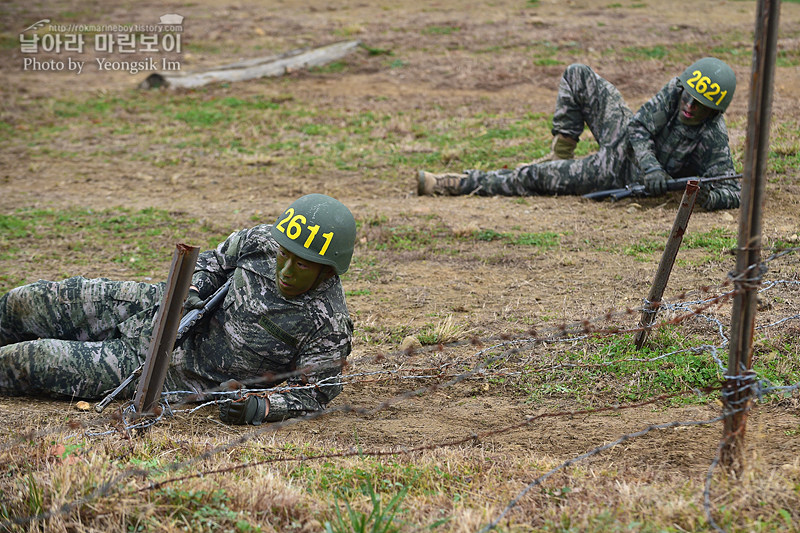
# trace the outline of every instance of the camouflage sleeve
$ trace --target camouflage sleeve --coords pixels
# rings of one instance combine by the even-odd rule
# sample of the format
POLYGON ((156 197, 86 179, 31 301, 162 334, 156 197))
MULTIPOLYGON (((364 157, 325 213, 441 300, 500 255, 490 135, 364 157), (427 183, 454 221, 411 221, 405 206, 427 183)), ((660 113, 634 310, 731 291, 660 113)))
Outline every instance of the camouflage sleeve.
POLYGON ((351 350, 352 323, 348 317, 339 317, 337 321, 344 327, 337 331, 328 330, 325 334, 317 335, 315 340, 305 346, 297 362, 298 375, 287 380, 287 388, 283 391, 269 396, 270 407, 265 421, 276 421, 305 415, 322 409, 342 391, 341 377, 342 369, 351 350))
POLYGON ((638 110, 631 120, 628 127, 629 140, 634 152, 636 161, 642 173, 655 168, 662 168, 656 156, 655 138, 658 132, 663 129, 679 104, 681 91, 678 82, 678 78, 674 78, 638 110))
POLYGON ((740 207, 741 182, 737 179, 718 182, 709 182, 701 184, 701 204, 703 208, 710 211, 724 209, 734 209, 740 207))
POLYGON ((722 114, 708 122, 693 155, 697 160, 696 166, 702 169, 702 177, 714 176, 733 175, 735 171, 730 149, 728 132, 722 114))
POLYGON ((214 250, 204 251, 199 254, 192 280, 192 285, 196 286, 199 290, 201 298, 207 298, 219 287, 225 283, 229 274, 236 266, 243 242, 245 241, 250 230, 242 230, 233 233, 214 250))
MULTIPOLYGON (((703 169, 702 175, 706 177, 730 175, 735 174, 735 169, 732 159, 729 144, 729 138, 723 117, 720 115, 708 124, 698 145, 694 155, 697 159, 696 166, 703 169)), ((704 183, 700 186, 704 189, 702 206, 707 210, 732 209, 739 207, 741 186, 740 180, 729 180, 731 181, 710 182, 704 183)))

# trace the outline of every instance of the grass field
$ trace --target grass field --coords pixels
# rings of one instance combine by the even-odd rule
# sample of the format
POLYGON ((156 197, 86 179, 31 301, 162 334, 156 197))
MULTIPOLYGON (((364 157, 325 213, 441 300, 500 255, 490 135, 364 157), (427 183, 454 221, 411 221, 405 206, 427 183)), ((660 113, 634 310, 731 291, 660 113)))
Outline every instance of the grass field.
MULTIPOLYGON (((716 464, 723 431, 721 395, 729 351, 731 304, 727 276, 735 267, 739 211, 694 212, 665 295, 665 307, 643 351, 632 346, 635 327, 674 219, 680 195, 595 204, 575 197, 418 198, 415 172, 512 167, 548 153, 554 96, 561 72, 571 62, 585 62, 616 84, 634 109, 699 56, 716 55, 733 66, 740 84, 726 119, 737 169, 744 160, 756 1, 523 0, 411 2, 210 2, 162 5, 59 0, 40 4, 11 1, 0 8, 0 67, 4 80, 0 122, 0 294, 22 283, 77 275, 156 282, 165 280, 175 243, 184 241, 209 250, 236 229, 273 221, 292 200, 311 191, 331 194, 352 208, 359 234, 351 270, 341 278, 356 330, 343 393, 321 414, 257 428, 220 424, 216 405, 184 404, 170 397, 173 412, 142 431, 125 425, 118 402, 102 414, 78 409, 76 402, 0 396, 0 531, 469 532, 486 530, 567 532, 800 531, 800 357, 797 338, 800 165, 800 1, 783 1, 766 175, 763 246, 766 265, 754 331, 753 364, 760 394, 749 416, 740 475, 716 464), (82 24, 151 23, 167 12, 185 15, 184 49, 168 57, 188 71, 340 40, 359 39, 363 46, 336 63, 272 78, 210 85, 192 90, 138 89, 146 73, 94 70, 95 51, 78 55, 88 63, 84 74, 24 70, 18 33, 38 20, 82 24)), ((598 149, 587 131, 578 147, 578 157, 598 149)))

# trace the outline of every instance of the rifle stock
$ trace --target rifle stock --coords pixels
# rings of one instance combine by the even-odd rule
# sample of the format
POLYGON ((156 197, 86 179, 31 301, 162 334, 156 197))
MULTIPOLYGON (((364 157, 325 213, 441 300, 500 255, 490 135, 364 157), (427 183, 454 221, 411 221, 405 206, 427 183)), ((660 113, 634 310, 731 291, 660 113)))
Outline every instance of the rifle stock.
MULTIPOLYGON (((635 183, 622 188, 591 192, 583 195, 584 198, 600 201, 610 198, 613 202, 630 196, 637 197, 647 197, 651 196, 646 190, 643 184, 635 183)), ((723 181, 742 178, 742 174, 738 174, 727 176, 701 177, 674 178, 667 181, 667 191, 683 191, 690 180, 696 180, 701 184, 706 182, 723 181)))

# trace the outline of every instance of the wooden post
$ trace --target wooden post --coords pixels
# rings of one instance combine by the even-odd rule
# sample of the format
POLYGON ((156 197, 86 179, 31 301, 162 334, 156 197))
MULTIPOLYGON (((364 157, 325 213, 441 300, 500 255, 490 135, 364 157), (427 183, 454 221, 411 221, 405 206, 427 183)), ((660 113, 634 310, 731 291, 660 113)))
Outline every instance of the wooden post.
POLYGON ((740 473, 744 466, 742 453, 748 408, 752 401, 752 391, 749 386, 754 378, 752 371, 752 346, 756 309, 756 299, 762 273, 759 268, 761 252, 761 228, 765 183, 764 174, 767 158, 780 0, 758 0, 757 4, 752 71, 751 75, 747 133, 740 212, 737 256, 734 283, 735 292, 732 311, 728 369, 722 399, 725 410, 734 413, 725 419, 721 463, 734 473, 740 473))
POLYGON ((691 179, 687 184, 672 229, 663 253, 649 294, 647 303, 643 309, 639 325, 641 329, 637 334, 635 341, 636 348, 640 350, 646 341, 652 324, 655 320, 665 288, 669 279, 670 275, 693 209, 699 189, 699 182, 691 179))
POLYGON ((179 243, 174 253, 163 299, 158 314, 156 326, 153 333, 134 401, 134 407, 137 415, 142 415, 157 403, 162 391, 179 325, 181 319, 184 301, 187 295, 199 252, 198 248, 179 243))

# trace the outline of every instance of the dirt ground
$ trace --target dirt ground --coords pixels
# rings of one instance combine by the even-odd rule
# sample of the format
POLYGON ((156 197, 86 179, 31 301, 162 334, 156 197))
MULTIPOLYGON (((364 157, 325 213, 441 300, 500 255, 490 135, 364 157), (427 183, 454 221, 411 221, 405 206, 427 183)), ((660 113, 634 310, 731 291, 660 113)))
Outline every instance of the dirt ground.
MULTIPOLYGON (((66 160, 32 160, 28 147, 13 142, 1 149, 0 212, 9 214, 20 207, 123 206, 193 212, 199 204, 219 228, 249 226, 252 212, 272 217, 300 193, 321 192, 340 198, 361 221, 382 218, 384 226, 440 224, 457 235, 478 229, 563 233, 560 246, 540 253, 495 242, 463 241, 457 254, 445 256, 409 251, 379 251, 369 248, 370 239, 380 238, 380 228, 366 227, 356 251, 377 260, 378 280, 356 268, 345 284, 358 335, 348 372, 435 367, 460 359, 467 367, 477 362, 480 347, 469 344, 438 351, 401 352, 396 342, 367 343, 364 331, 402 325, 419 328, 450 315, 467 337, 523 333, 531 324, 543 329, 637 306, 648 291, 659 254, 637 259, 619 251, 644 238, 662 239, 673 223, 678 197, 598 204, 571 197, 495 198, 417 198, 413 184, 414 168, 385 168, 382 173, 341 171, 324 176, 280 175, 268 165, 259 176, 213 159, 183 162, 167 172, 145 161, 106 161, 82 156, 66 160)), ((562 65, 535 66, 523 48, 526 41, 573 42, 584 52, 579 59, 616 84, 633 108, 640 105, 683 67, 652 59, 629 63, 610 51, 652 44, 715 43, 715 36, 740 31, 744 43, 750 42, 756 2, 717 0, 684 1, 668 0, 614 9, 607 0, 542 0, 534 7, 512 0, 485 3, 465 0, 411 1, 272 2, 199 0, 173 9, 186 17, 187 38, 199 34, 219 47, 215 53, 186 52, 184 70, 240 59, 228 49, 246 39, 263 39, 265 48, 277 51, 332 42, 343 34, 392 52, 406 63, 403 69, 387 69, 382 60, 360 51, 349 58, 346 73, 293 73, 281 80, 262 80, 208 88, 209 95, 285 95, 338 109, 389 111, 398 108, 440 108, 444 114, 468 110, 551 113, 562 65), (417 31, 431 25, 462 28, 451 34, 417 31), (504 46, 506 54, 476 54, 476 50, 504 46)), ((531 405, 516 387, 474 380, 402 401, 368 415, 338 413, 285 431, 324 433, 333 445, 352 446, 355 436, 364 448, 431 444, 509 425, 539 413, 580 408, 553 397, 531 405)), ((652 424, 713 418, 719 414, 717 404, 705 406, 644 408, 590 416, 545 418, 528 427, 484 438, 480 444, 502 456, 533 450, 562 461, 652 424)), ((656 431, 591 460, 614 461, 623 469, 651 468, 698 478, 704 476, 721 435, 721 425, 656 431)), ((123 94, 143 77, 111 72, 74 76, 21 71, 19 50, 1 51, 2 95, 24 95, 25 104, 83 92, 123 94)), ((793 462, 799 453, 800 408, 791 400, 755 410, 749 421, 748 442, 754 457, 773 467, 793 462)), ((26 25, 57 12, 80 10, 88 21, 151 20, 170 10, 156 2, 58 2, 34 8, 17 1, 1 9, 3 30, 13 36, 26 25)), ((764 218, 765 240, 788 239, 798 232, 799 175, 770 176, 764 218)), ((717 290, 735 264, 732 255, 703 263, 692 263, 702 250, 686 250, 669 283, 668 297, 708 285, 717 290)), ((421 385, 394 380, 350 384, 333 405, 369 408, 421 385)), ((777 68, 772 121, 797 121, 800 116, 800 68, 777 68)), ((734 66, 740 84, 728 115, 733 150, 741 158, 745 141, 750 65, 744 60, 734 66)), ((64 404, 2 398, 0 406, 6 425, 50 409, 57 413, 64 404)), ((779 48, 797 49, 800 3, 783 3, 779 48)), ((689 228, 737 228, 739 211, 694 212, 689 228)), ((794 292, 786 292, 757 318, 760 324, 797 313, 794 292)), ((54 266, 31 261, 17 266, 27 280, 57 276, 54 266)), ((790 258, 771 264, 769 279, 797 279, 797 261, 790 258)), ((5 121, 15 123, 25 115, 16 99, 1 106, 5 121)), ((115 264, 99 262, 79 274, 115 277, 115 264)), ((551 345, 525 346, 517 358, 544 358, 551 345)), ((126 143, 126 139, 86 138, 86 143, 126 143)), ((714 311, 727 325, 730 305, 714 311)), ((210 410, 193 416, 214 416, 210 410)))

